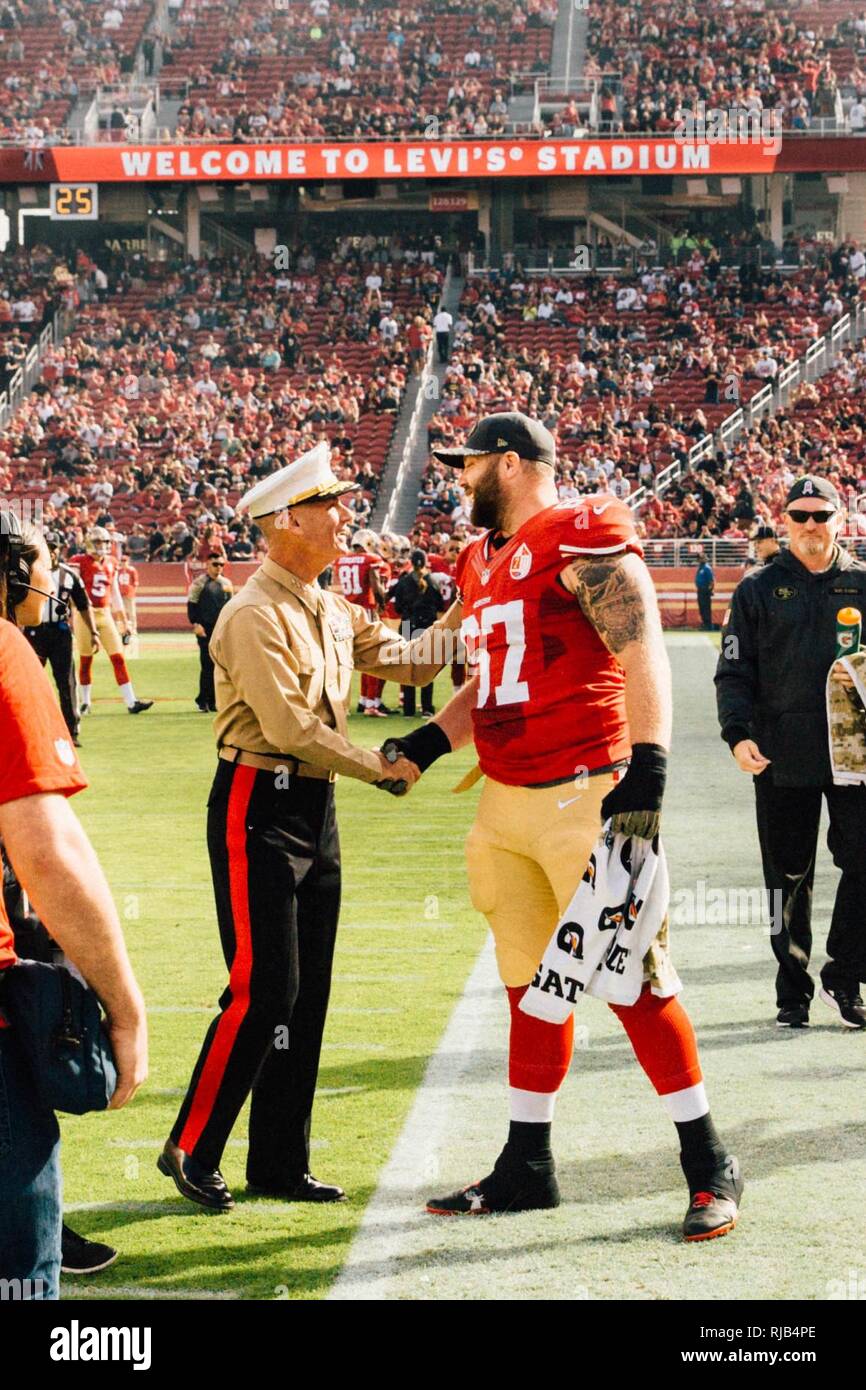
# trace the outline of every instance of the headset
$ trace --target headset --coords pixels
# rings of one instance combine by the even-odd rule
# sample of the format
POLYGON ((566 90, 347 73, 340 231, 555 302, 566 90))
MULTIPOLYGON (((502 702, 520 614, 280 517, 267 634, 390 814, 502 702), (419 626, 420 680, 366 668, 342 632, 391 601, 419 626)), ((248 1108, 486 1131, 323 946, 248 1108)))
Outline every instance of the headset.
POLYGON ((20 520, 14 512, 4 508, 0 514, 0 565, 5 571, 7 586, 7 600, 9 608, 13 610, 24 600, 28 592, 33 592, 67 607, 65 601, 50 593, 30 585, 31 565, 24 557, 25 541, 20 520))

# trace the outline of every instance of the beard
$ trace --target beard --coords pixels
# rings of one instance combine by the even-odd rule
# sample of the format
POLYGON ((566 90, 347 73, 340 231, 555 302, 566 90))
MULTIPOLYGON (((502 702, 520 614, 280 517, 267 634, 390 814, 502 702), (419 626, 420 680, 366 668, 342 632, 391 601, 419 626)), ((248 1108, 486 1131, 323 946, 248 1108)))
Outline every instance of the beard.
POLYGON ((497 472, 498 460, 493 459, 489 464, 486 472, 476 483, 473 489, 470 520, 472 525, 481 528, 496 530, 504 529, 507 506, 505 496, 497 472))

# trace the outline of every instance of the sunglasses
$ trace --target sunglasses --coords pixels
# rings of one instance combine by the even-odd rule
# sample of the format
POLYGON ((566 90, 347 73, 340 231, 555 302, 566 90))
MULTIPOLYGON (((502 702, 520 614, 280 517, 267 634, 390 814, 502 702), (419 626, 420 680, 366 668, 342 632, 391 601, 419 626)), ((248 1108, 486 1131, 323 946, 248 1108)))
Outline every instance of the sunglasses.
POLYGON ((224 567, 224 562, 220 561, 209 561, 211 566, 220 568, 224 567))
POLYGON ((816 524, 823 524, 828 522, 835 514, 835 509, 831 509, 811 511, 806 509, 792 508, 787 511, 786 515, 797 523, 802 524, 807 523, 810 518, 814 519, 816 524))

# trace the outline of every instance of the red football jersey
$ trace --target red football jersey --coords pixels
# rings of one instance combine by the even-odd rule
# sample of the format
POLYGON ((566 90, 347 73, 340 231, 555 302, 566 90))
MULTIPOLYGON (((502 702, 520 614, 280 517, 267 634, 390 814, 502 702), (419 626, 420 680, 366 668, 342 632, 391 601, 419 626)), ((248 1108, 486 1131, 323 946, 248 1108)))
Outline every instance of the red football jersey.
MULTIPOLYGON (((39 794, 54 793, 70 796, 87 785, 64 722, 45 673, 26 638, 10 623, 0 619, 0 744, 4 751, 3 771, 0 780, 0 804, 39 794)), ((0 970, 15 961, 13 936, 0 891, 0 970)))
POLYGON ((375 609, 376 603, 372 585, 372 572, 380 564, 378 557, 362 552, 338 556, 336 562, 336 573, 337 581, 343 594, 349 601, 369 610, 375 609))
POLYGON ((631 754, 624 695, 624 673, 582 611, 576 598, 557 580, 574 555, 631 551, 643 555, 629 507, 608 495, 597 495, 574 502, 559 503, 531 517, 501 548, 490 548, 491 532, 470 543, 457 558, 456 577, 463 602, 462 636, 467 645, 471 673, 480 675, 477 706, 473 711, 474 736, 482 772, 507 785, 536 785, 613 765, 631 754))
POLYGON ((118 588, 123 599, 136 593, 138 585, 138 573, 134 566, 130 564, 126 564, 118 566, 117 573, 118 588))
POLYGON ((85 553, 71 558, 69 563, 77 569, 79 573, 91 604, 95 608, 111 608, 111 591, 117 568, 117 560, 112 556, 98 558, 85 553))
POLYGON ((444 556, 433 556, 429 558, 428 564, 432 573, 436 575, 436 584, 447 607, 451 605, 455 589, 454 567, 444 556))

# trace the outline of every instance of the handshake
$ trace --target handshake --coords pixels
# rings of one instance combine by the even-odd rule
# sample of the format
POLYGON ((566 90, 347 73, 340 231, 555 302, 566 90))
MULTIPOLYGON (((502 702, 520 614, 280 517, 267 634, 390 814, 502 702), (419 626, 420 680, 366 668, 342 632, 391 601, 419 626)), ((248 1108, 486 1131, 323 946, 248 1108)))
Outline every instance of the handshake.
POLYGON ((402 738, 388 738, 378 752, 384 766, 385 775, 375 783, 377 787, 395 796, 404 796, 427 769, 436 759, 451 750, 451 744, 441 727, 431 723, 414 730, 402 738))

